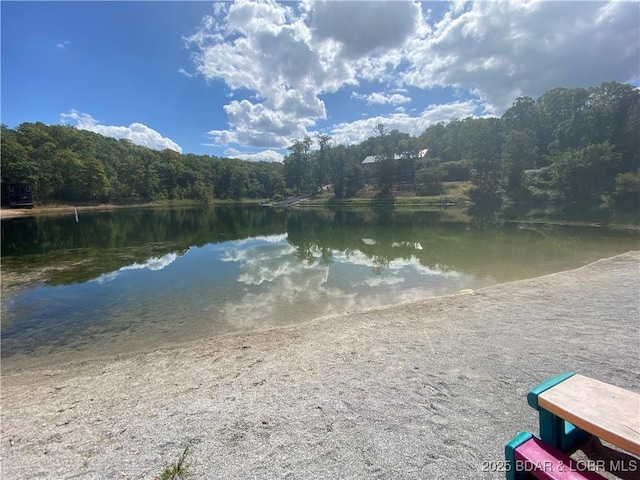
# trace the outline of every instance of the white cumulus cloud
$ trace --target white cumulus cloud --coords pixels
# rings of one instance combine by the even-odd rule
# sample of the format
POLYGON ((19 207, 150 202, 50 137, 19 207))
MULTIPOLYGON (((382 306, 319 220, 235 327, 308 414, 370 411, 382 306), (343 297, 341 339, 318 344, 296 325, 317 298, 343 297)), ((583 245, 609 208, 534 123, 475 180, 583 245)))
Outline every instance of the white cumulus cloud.
POLYGON ((349 2, 319 1, 314 4, 311 25, 314 32, 319 39, 332 39, 339 42, 342 56, 354 59, 400 47, 410 38, 414 36, 418 28, 420 16, 420 5, 414 2, 382 1, 349 2))
POLYGON ((246 152, 242 152, 238 150, 233 148, 228 148, 224 153, 225 157, 230 158, 234 158, 242 160, 260 162, 258 161, 269 162, 283 162, 283 155, 273 150, 266 150, 254 153, 246 152))
POLYGON ((216 4, 213 14, 204 18, 193 34, 184 38, 187 46, 192 50, 196 73, 211 82, 223 81, 233 99, 224 107, 228 126, 209 131, 215 146, 239 145, 281 150, 333 117, 327 106, 334 93, 355 90, 354 98, 388 110, 383 116, 321 127, 339 136, 335 143, 360 141, 370 135, 376 123, 417 135, 433 122, 471 115, 501 115, 519 95, 538 96, 550 88, 595 86, 605 81, 636 82, 640 80, 640 2, 560 2, 521 0, 444 3, 433 9, 411 1, 395 2, 370 1, 344 2, 306 0, 299 3, 253 2, 242 0, 229 4, 216 4), (443 98, 441 105, 419 105, 420 89, 427 93, 435 89, 455 90, 458 101, 443 98), (413 87, 409 98, 407 87, 413 87))
POLYGON ((418 87, 451 86, 463 89, 487 102, 490 111, 500 115, 519 96, 526 95, 535 97, 554 87, 583 87, 597 85, 604 81, 637 81, 640 75, 640 5, 636 2, 543 2, 510 0, 486 2, 481 1, 453 6, 433 27, 433 34, 423 38, 415 38, 409 41, 405 59, 411 64, 401 75, 404 83, 418 87))
POLYGON ((351 97, 365 101, 367 105, 371 105, 378 104, 382 105, 386 104, 395 105, 393 106, 411 102, 411 98, 401 94, 395 93, 388 95, 384 93, 380 92, 374 92, 370 94, 359 94, 355 92, 352 92, 351 97))
POLYGON ((132 123, 128 127, 122 126, 114 126, 100 125, 91 115, 74 110, 69 112, 60 114, 60 122, 66 124, 73 124, 78 129, 90 131, 109 137, 120 139, 127 139, 135 144, 158 150, 170 149, 182 153, 182 148, 176 143, 170 139, 162 136, 160 133, 141 123, 132 123))
POLYGON ((383 123, 387 129, 392 130, 396 129, 402 132, 418 136, 430 125, 440 122, 447 122, 453 118, 464 118, 477 115, 476 111, 484 109, 480 104, 471 100, 444 104, 430 105, 417 116, 410 115, 403 112, 398 112, 384 116, 376 116, 345 123, 334 125, 330 132, 335 143, 349 145, 359 143, 374 135, 374 129, 378 124, 383 123))
POLYGON ((186 44, 195 49, 196 71, 208 80, 222 80, 231 91, 246 90, 255 93, 251 97, 232 101, 224 107, 230 128, 213 130, 208 133, 217 145, 240 145, 267 148, 286 148, 294 139, 301 138, 318 120, 327 118, 325 103, 320 97, 322 93, 333 92, 345 83, 354 82, 350 67, 343 61, 334 61, 337 52, 329 45, 316 45, 303 15, 289 6, 272 2, 259 3, 238 1, 221 10, 218 15, 205 17, 194 35, 185 38, 186 44))
POLYGON ((290 144, 290 138, 300 138, 306 134, 305 124, 310 126, 313 122, 304 116, 300 123, 291 122, 295 116, 291 116, 284 110, 271 109, 260 103, 255 104, 245 99, 241 101, 234 100, 223 108, 228 115, 229 123, 236 127, 229 130, 214 130, 207 132, 216 144, 223 145, 237 144, 265 148, 283 148, 290 144))

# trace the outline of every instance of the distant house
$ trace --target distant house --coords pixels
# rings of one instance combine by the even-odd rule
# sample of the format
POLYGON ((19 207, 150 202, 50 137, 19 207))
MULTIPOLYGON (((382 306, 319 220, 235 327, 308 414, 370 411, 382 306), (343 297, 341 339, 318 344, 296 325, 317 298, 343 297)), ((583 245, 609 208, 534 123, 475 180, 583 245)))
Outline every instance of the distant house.
MULTIPOLYGON (((379 159, 374 155, 369 155, 360 163, 366 169, 369 174, 375 174, 377 171, 379 159)), ((428 153, 428 149, 424 149, 420 150, 415 158, 420 159, 425 157, 428 153)), ((395 154, 394 157, 395 160, 401 160, 405 158, 403 155, 395 154)))
POLYGON ((2 183, 1 188, 2 197, 1 198, 1 203, 2 207, 15 208, 33 208, 33 196, 31 184, 25 183, 2 183))
POLYGON ((374 156, 375 155, 370 155, 365 158, 361 163, 362 166, 366 169, 368 173, 373 174, 377 171, 378 164, 377 166, 378 159, 374 156))

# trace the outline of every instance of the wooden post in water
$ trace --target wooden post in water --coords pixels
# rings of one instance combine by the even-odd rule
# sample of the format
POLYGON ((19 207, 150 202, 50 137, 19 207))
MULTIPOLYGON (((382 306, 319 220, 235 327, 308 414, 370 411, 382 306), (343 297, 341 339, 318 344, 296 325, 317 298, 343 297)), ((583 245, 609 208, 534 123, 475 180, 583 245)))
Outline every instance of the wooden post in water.
POLYGON ((76 222, 79 222, 77 207, 74 207, 75 217, 76 222))

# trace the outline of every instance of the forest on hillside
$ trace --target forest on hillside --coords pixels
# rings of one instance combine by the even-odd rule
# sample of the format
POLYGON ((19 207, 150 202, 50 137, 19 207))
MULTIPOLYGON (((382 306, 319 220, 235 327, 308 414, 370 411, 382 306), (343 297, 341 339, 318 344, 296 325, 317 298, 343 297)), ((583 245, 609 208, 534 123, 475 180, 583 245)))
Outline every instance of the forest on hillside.
POLYGON ((278 199, 301 193, 315 193, 323 185, 331 184, 337 198, 354 195, 367 184, 375 184, 381 193, 392 193, 399 184, 419 195, 438 195, 443 193, 443 182, 471 181, 473 185, 471 196, 473 202, 510 215, 532 208, 545 209, 617 207, 637 210, 640 204, 640 90, 632 85, 609 82, 593 88, 554 88, 538 98, 521 97, 500 117, 454 119, 429 126, 417 137, 378 125, 370 138, 357 145, 333 145, 331 137, 322 134, 297 140, 289 148, 283 163, 252 162, 206 155, 180 154, 171 150, 157 151, 69 126, 23 123, 15 128, 1 127, 1 178, 3 183, 27 182, 32 184, 36 202, 103 202, 124 203, 179 199, 278 199), (367 156, 375 156, 375 169, 367 170, 361 164, 367 156), (422 149, 429 149, 426 156, 418 157, 422 149))

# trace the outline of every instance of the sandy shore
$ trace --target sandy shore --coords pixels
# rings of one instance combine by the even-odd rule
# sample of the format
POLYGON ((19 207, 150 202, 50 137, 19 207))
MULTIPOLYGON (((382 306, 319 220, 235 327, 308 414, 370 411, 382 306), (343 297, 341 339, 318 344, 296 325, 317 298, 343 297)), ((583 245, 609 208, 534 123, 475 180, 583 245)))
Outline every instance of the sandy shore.
POLYGON ((124 204, 106 204, 84 205, 53 205, 37 206, 30 209, 18 209, 4 208, 0 209, 0 218, 11 218, 31 216, 50 215, 63 215, 67 214, 74 215, 76 208, 78 212, 95 211, 106 211, 126 209, 155 208, 184 207, 202 206, 203 202, 179 200, 177 201, 163 201, 148 203, 124 204))
MULTIPOLYGON (((504 473, 494 470, 503 460, 503 445, 520 430, 537 431, 537 414, 526 404, 525 393, 535 384, 558 373, 571 370, 636 391, 640 390, 640 357, 637 343, 640 332, 640 252, 632 252, 566 272, 492 287, 468 293, 316 321, 292 327, 244 334, 224 335, 176 348, 111 359, 10 373, 2 376, 2 478, 100 479, 105 478, 154 478, 189 445, 189 478, 203 479, 286 478, 296 479, 361 478, 405 478, 420 479, 504 478, 504 473)), ((606 448, 593 441, 579 455, 593 455, 593 450, 606 448)))
POLYGON ((74 214, 76 207, 78 211, 94 211, 112 210, 118 208, 122 208, 116 205, 110 204, 101 204, 103 205, 85 206, 81 206, 75 207, 71 205, 61 205, 40 207, 36 207, 29 209, 14 209, 4 208, 0 210, 0 218, 12 218, 39 215, 74 214))

